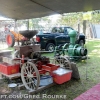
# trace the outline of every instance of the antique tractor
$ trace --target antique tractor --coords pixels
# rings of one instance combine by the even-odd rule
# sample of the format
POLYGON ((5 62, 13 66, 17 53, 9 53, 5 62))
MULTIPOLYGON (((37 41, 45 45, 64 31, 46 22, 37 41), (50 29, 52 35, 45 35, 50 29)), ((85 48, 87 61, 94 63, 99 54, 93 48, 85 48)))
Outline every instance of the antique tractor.
POLYGON ((72 31, 69 33, 70 39, 70 43, 68 44, 67 42, 65 45, 61 46, 57 46, 55 49, 55 56, 59 56, 63 54, 63 56, 66 55, 67 52, 67 56, 68 55, 70 60, 83 60, 87 59, 86 54, 87 56, 87 49, 82 46, 80 46, 80 45, 75 43, 76 39, 76 35, 77 35, 76 31, 72 30, 74 31, 72 31))
POLYGON ((27 30, 25 31, 21 31, 17 32, 10 30, 11 24, 8 28, 8 25, 5 30, 6 34, 6 42, 8 46, 9 47, 13 47, 15 44, 15 42, 18 42, 18 46, 19 44, 24 45, 28 45, 32 43, 33 41, 34 43, 33 37, 32 39, 33 34, 32 34, 33 32, 35 36, 37 33, 37 31, 36 30, 32 31, 27 30))

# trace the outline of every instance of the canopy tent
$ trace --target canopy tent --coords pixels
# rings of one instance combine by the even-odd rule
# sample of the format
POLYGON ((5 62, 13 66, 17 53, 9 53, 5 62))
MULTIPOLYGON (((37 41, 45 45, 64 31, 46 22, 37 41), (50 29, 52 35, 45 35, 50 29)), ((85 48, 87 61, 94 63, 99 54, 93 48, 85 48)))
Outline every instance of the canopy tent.
POLYGON ((1 15, 14 19, 18 20, 23 19, 27 19, 41 17, 53 14, 60 14, 72 12, 78 12, 82 11, 95 10, 99 10, 100 8, 100 1, 98 0, 0 0, 0 15, 1 15))

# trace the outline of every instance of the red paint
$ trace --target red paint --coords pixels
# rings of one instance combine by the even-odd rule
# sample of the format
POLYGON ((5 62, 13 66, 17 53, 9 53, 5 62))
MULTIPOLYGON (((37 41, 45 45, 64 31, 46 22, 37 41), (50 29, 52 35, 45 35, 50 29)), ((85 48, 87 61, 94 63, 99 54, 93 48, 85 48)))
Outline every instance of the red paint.
POLYGON ((19 64, 13 65, 11 65, 7 63, 0 63, 0 72, 6 74, 7 75, 16 74, 14 73, 19 73, 20 64, 19 66, 19 64))
POLYGON ((24 63, 24 55, 22 55, 22 57, 21 62, 24 63))
POLYGON ((42 65, 42 69, 47 71, 50 72, 51 72, 58 69, 60 66, 52 64, 45 64, 47 65, 42 65))
POLYGON ((100 100, 100 83, 96 85, 91 88, 77 97, 73 100, 100 100))
POLYGON ((7 44, 10 45, 12 44, 12 39, 11 35, 7 35, 7 44))
POLYGON ((36 42, 40 42, 40 37, 36 36, 36 42))
POLYGON ((62 75, 58 75, 54 73, 52 73, 53 79, 55 83, 59 84, 63 84, 65 82, 69 81, 71 78, 72 72, 68 72, 68 73, 62 75))

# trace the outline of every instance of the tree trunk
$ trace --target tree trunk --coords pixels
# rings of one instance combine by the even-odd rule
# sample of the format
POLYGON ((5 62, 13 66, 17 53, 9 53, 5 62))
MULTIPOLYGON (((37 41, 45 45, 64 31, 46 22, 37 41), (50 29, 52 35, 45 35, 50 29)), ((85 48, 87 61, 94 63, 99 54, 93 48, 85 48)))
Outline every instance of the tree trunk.
POLYGON ((83 20, 83 32, 85 36, 86 34, 86 20, 83 20))

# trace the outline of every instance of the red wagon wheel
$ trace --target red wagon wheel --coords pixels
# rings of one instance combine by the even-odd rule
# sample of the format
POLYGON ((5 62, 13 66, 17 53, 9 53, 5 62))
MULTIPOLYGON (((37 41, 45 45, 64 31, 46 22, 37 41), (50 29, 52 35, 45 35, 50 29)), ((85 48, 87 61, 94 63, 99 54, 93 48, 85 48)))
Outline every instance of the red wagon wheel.
POLYGON ((39 86, 40 82, 40 77, 39 72, 36 66, 34 66, 36 65, 30 62, 27 62, 23 64, 21 70, 21 77, 22 81, 26 88, 27 89, 31 91, 33 90, 37 90, 39 86))

